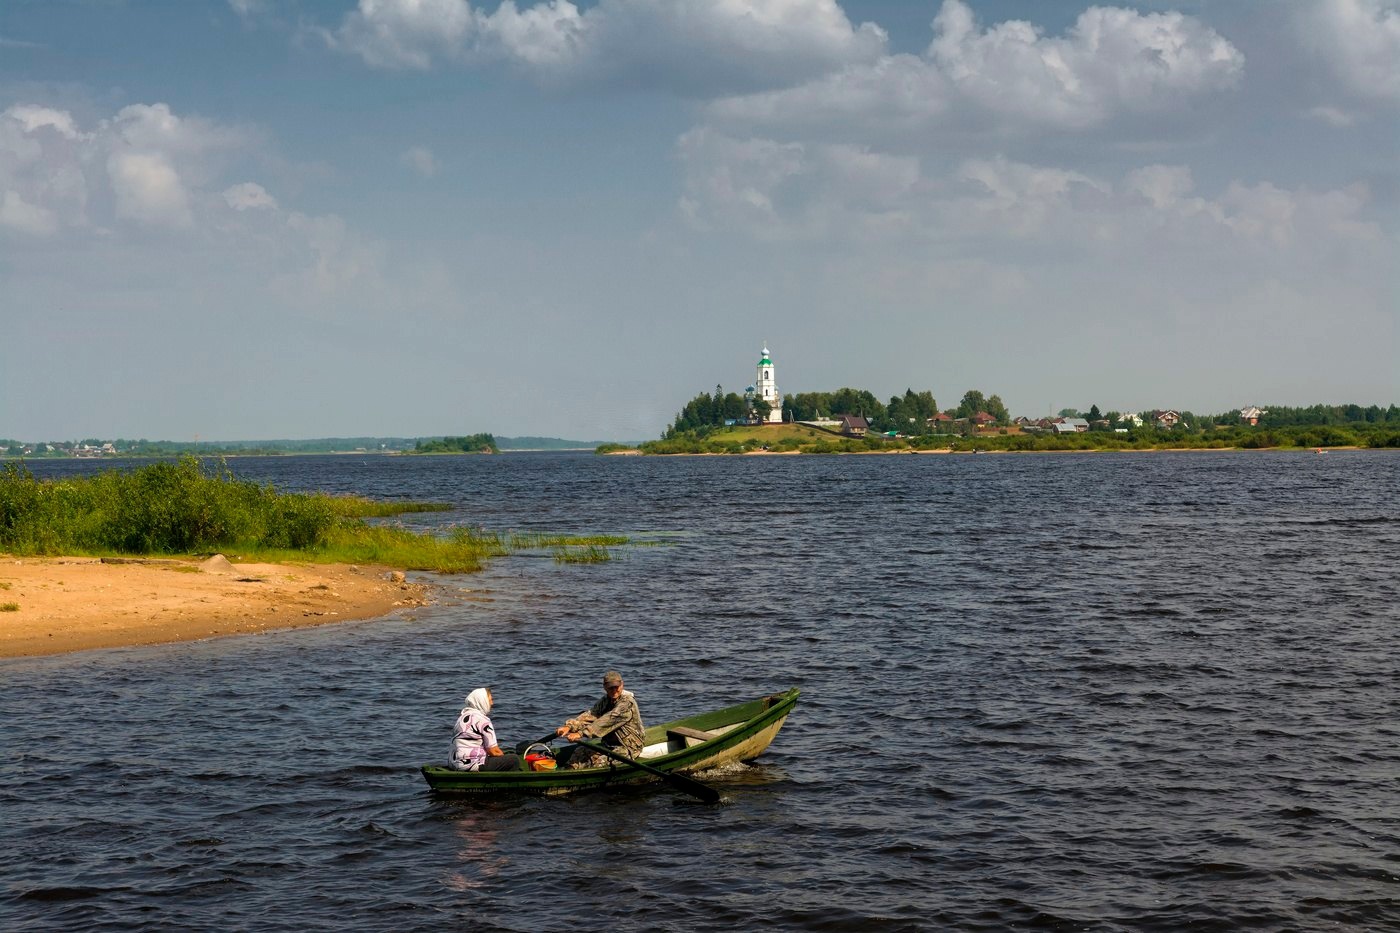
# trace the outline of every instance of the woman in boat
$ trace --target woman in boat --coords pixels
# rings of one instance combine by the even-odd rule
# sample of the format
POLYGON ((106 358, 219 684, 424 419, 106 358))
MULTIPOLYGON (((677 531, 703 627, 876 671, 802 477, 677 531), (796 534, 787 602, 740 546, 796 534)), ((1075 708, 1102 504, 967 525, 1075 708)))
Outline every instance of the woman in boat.
MULTIPOLYGON (((575 742, 584 739, 600 739, 602 744, 613 748, 634 759, 639 756, 644 747, 644 728, 634 693, 623 689, 623 679, 617 671, 608 671, 603 678, 604 696, 589 709, 582 712, 557 729, 555 733, 575 742)), ((603 767, 612 763, 608 757, 580 746, 572 749, 568 759, 561 759, 559 763, 571 769, 603 767)))
POLYGON ((499 771, 518 770, 520 766, 519 755, 505 753, 500 749, 494 728, 489 716, 494 701, 490 688, 476 688, 466 697, 465 705, 455 722, 451 761, 453 769, 464 771, 499 771))

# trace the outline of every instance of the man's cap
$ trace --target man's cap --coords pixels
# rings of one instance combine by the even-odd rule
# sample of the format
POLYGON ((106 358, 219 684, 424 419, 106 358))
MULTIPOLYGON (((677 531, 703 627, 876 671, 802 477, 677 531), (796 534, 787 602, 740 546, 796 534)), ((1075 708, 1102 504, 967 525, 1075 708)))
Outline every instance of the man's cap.
POLYGON ((621 675, 616 671, 608 671, 603 678, 603 684, 606 686, 613 686, 622 684, 623 680, 621 675))

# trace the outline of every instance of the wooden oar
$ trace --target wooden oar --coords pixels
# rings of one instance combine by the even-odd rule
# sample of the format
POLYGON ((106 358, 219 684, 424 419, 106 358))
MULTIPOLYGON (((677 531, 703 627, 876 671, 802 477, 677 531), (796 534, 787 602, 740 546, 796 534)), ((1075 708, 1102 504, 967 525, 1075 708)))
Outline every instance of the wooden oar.
POLYGON ((578 741, 577 745, 600 753, 618 761, 638 768, 661 778, 680 790, 710 804, 717 803, 721 795, 709 786, 678 773, 665 772, 628 757, 603 745, 590 742, 578 741))

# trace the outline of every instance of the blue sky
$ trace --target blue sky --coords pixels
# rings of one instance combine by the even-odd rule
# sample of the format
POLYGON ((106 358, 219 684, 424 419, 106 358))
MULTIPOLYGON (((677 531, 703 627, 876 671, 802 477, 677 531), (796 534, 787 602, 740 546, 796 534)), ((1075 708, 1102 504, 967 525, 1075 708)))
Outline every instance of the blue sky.
POLYGON ((107 0, 0 0, 0 438, 249 438, 470 433, 633 439, 653 437, 697 391, 744 388, 766 341, 784 392, 865 388, 881 396, 928 388, 946 406, 972 388, 1001 395, 1014 415, 1064 408, 1225 410, 1244 405, 1400 401, 1396 316, 1400 303, 1400 3, 1388 0, 1093 5, 1063 2, 836 2, 828 0, 602 0, 592 3, 437 0, 130 2, 107 0))

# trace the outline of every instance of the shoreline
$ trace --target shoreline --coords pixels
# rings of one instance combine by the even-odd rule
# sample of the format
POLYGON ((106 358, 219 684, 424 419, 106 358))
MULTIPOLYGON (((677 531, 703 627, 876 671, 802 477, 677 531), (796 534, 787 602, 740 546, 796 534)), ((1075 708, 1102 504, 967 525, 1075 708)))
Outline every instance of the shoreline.
POLYGON ((1229 447, 1103 448, 1077 448, 1030 450, 992 449, 968 450, 953 450, 946 448, 920 449, 906 448, 886 450, 849 450, 818 453, 795 450, 780 451, 746 450, 740 453, 712 452, 647 453, 634 449, 607 452, 605 456, 688 457, 765 456, 840 456, 844 455, 867 456, 882 456, 916 454, 923 455, 980 455, 989 454, 1012 455, 1093 454, 1219 453, 1237 452, 1252 453, 1326 453, 1332 451, 1383 450, 1388 448, 1367 448, 1356 445, 1319 448, 1309 447, 1269 447, 1265 448, 1229 447))
POLYGON ((202 561, 188 559, 64 557, 19 558, 3 554, 0 563, 0 659, 47 656, 102 648, 131 647, 201 640, 387 616, 402 609, 427 605, 430 586, 405 580, 403 574, 383 568, 333 564, 233 563, 218 555, 202 561))

